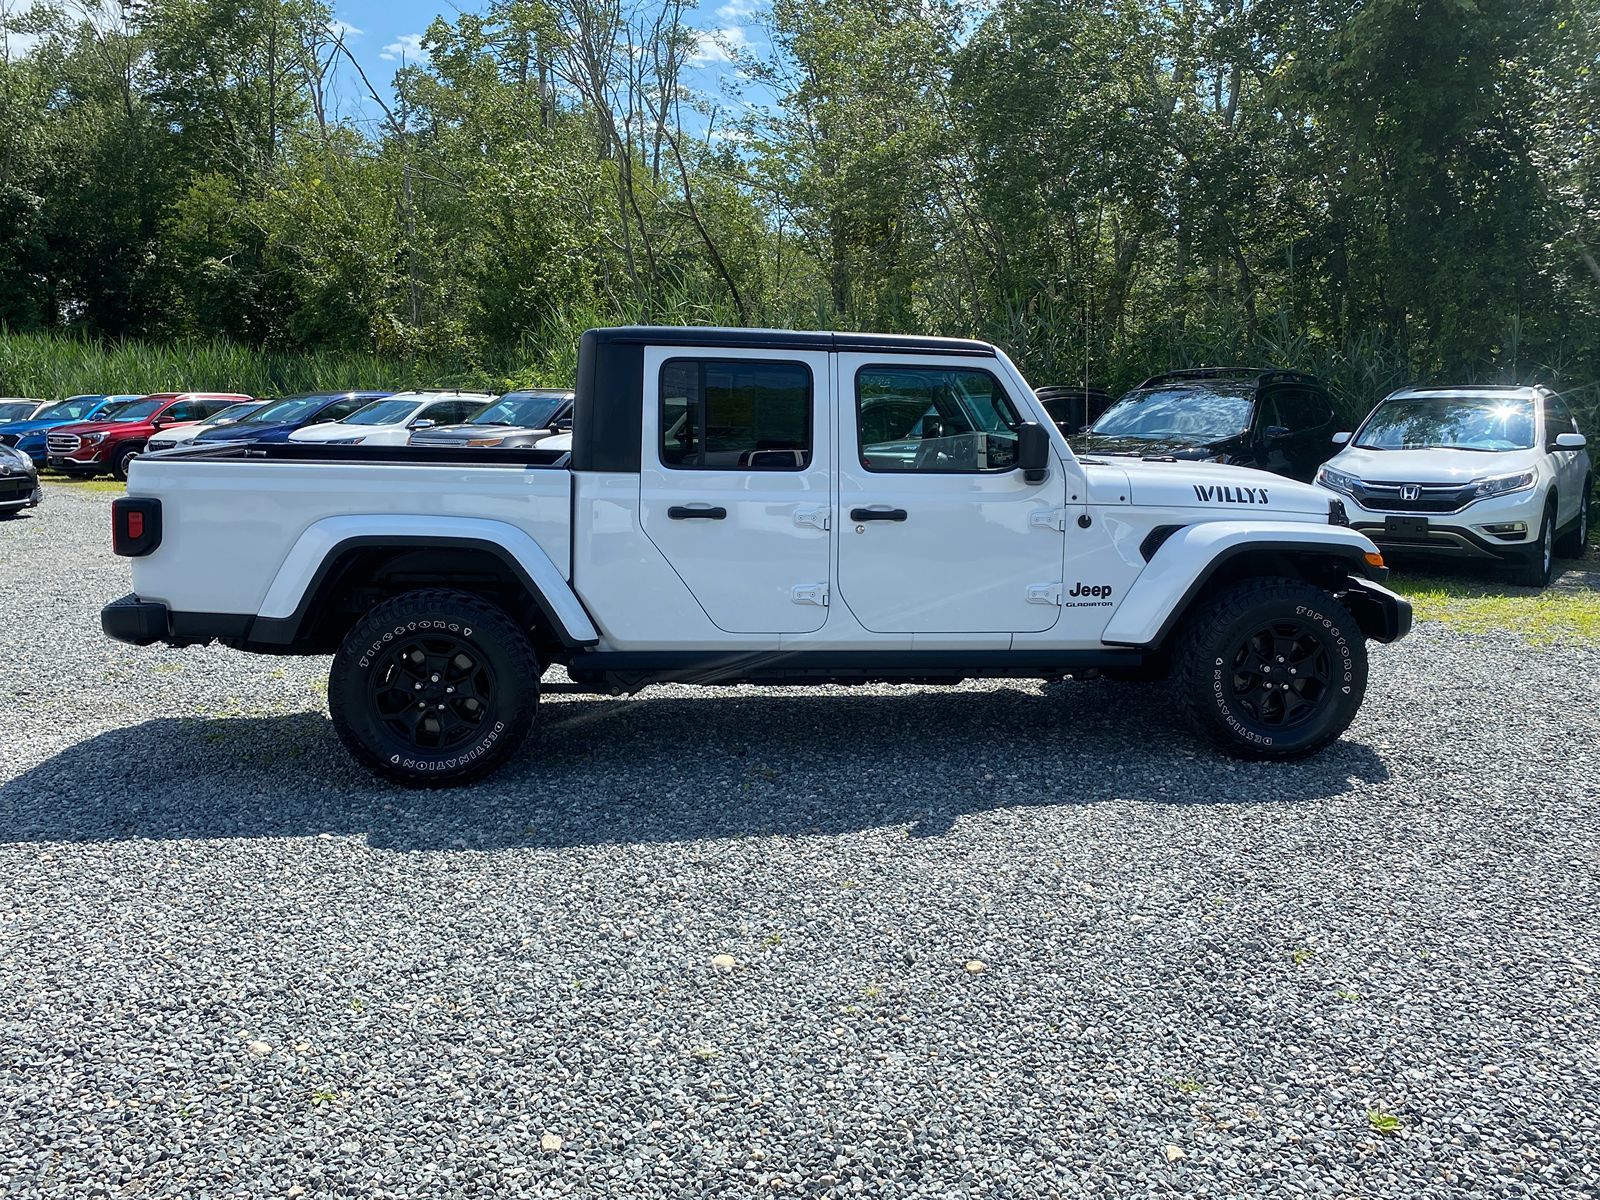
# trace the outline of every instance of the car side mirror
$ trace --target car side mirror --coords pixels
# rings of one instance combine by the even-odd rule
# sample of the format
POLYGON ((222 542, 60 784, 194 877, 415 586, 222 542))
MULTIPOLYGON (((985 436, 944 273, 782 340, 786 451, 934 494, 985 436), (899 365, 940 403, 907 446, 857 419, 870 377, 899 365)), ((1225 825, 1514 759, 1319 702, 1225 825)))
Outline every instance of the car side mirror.
POLYGON ((414 429, 425 429, 434 427, 437 423, 435 420, 423 418, 415 421, 410 424, 409 428, 414 429))
POLYGON ((1264 427, 1263 434, 1267 441, 1276 441, 1288 436, 1292 432, 1289 427, 1280 425, 1271 425, 1264 427))
POLYGON ((1586 437, 1581 434, 1571 432, 1558 434, 1554 441, 1554 448, 1560 450, 1576 450, 1583 449, 1586 445, 1586 437))
POLYGON ((1340 431, 1333 434, 1331 440, 1334 445, 1343 445, 1349 442, 1352 435, 1350 431, 1340 431))
POLYGON ((1023 470, 1025 482, 1040 483, 1047 479, 1050 456, 1050 440, 1047 431, 1036 422, 1023 422, 1017 430, 1017 465, 1023 470))

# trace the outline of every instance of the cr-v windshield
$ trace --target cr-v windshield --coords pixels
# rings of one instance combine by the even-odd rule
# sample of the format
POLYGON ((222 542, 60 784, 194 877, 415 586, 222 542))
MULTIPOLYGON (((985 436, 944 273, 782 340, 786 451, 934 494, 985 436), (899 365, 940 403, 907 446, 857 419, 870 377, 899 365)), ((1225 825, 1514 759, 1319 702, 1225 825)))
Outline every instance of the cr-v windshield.
POLYGON ((1139 438, 1153 440, 1178 439, 1199 442, 1215 441, 1237 436, 1249 428, 1253 411, 1252 388, 1212 385, 1164 387, 1129 393, 1109 409, 1091 426, 1091 433, 1096 436, 1139 438))
POLYGON ((1495 396, 1428 395, 1387 399, 1376 408, 1361 429, 1354 443, 1358 448, 1377 450, 1422 449, 1447 449, 1483 451, 1509 451, 1534 447, 1534 412, 1532 399, 1495 396))
POLYGON ((528 428, 547 428, 558 410, 566 403, 563 396, 554 396, 519 394, 508 394, 473 417, 470 424, 513 426, 528 428))

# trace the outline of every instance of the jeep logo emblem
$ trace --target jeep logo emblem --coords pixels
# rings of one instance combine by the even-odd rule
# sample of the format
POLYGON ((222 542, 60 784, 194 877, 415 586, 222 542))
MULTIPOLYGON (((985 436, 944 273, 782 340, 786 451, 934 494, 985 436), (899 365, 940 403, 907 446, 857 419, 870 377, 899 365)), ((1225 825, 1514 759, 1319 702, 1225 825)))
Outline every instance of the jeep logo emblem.
POLYGON ((1421 490, 1419 485, 1413 484, 1401 485, 1400 492, 1400 500, 1408 502, 1413 502, 1420 499, 1421 490))

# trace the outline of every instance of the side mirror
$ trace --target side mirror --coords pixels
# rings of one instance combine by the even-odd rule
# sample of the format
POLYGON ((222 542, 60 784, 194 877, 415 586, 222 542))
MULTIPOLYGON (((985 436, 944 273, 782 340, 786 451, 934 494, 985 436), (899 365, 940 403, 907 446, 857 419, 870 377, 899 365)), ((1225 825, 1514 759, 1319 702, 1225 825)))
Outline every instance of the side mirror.
POLYGON ((1583 449, 1586 445, 1586 436, 1571 432, 1559 434, 1555 439, 1554 448, 1560 450, 1576 450, 1583 449))
POLYGON ((1287 436, 1292 432, 1289 427, 1278 425, 1269 425, 1264 428, 1264 435, 1268 441, 1273 441, 1281 439, 1287 436))
POLYGON ((1050 440, 1047 431, 1036 422, 1024 422, 1017 430, 1017 465, 1023 470, 1025 482, 1038 484, 1048 478, 1050 457, 1050 440))
POLYGON ((151 424, 153 429, 160 429, 164 428, 171 423, 171 419, 164 415, 160 415, 153 418, 151 424))
POLYGON ((1333 434, 1331 440, 1334 445, 1343 445, 1349 442, 1352 435, 1350 431, 1341 431, 1333 434))
POLYGON ((423 418, 415 421, 410 424, 409 428, 414 429, 425 429, 434 427, 437 423, 435 420, 423 418))

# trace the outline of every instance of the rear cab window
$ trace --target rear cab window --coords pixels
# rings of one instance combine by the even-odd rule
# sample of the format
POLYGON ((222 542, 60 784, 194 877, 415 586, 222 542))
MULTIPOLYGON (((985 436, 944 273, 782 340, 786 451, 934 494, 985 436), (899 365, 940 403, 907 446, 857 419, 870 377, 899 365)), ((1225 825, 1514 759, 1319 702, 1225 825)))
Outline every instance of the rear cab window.
POLYGON ((662 364, 659 383, 659 460, 664 467, 674 470, 748 471, 801 471, 812 463, 814 382, 810 368, 801 362, 742 359, 673 358, 662 364))

